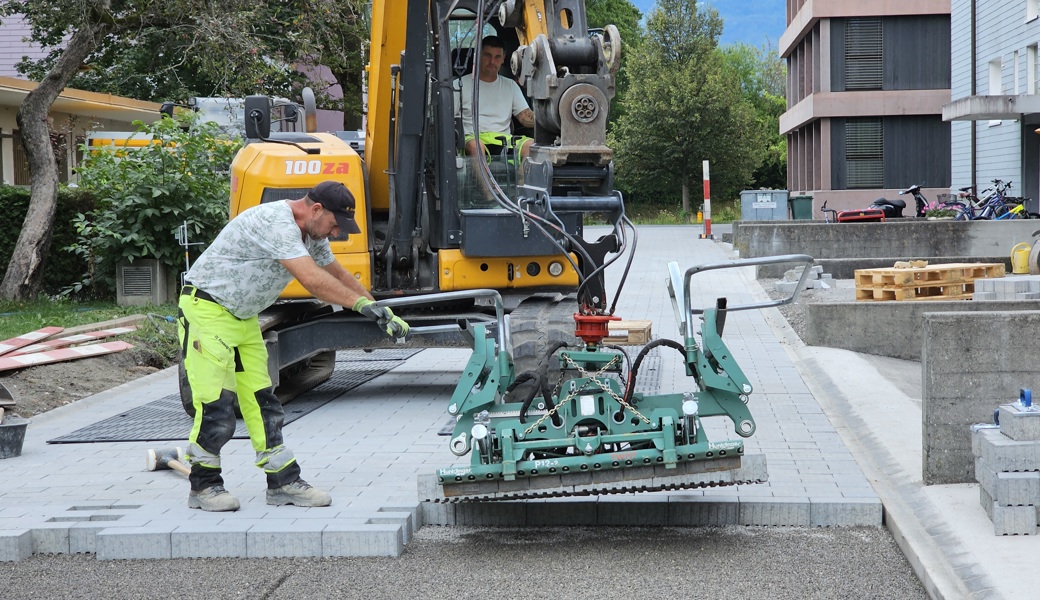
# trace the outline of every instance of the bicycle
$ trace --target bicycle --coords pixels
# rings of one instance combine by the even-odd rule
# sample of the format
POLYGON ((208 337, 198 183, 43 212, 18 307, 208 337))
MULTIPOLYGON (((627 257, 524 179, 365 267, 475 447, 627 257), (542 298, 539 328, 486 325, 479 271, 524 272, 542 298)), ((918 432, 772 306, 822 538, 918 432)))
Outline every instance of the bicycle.
POLYGON ((991 191, 990 195, 980 200, 969 194, 965 196, 967 201, 962 211, 955 216, 955 220, 986 220, 1015 218, 1022 210, 1016 211, 1015 216, 1004 216, 1011 210, 1005 200, 1005 194, 1012 185, 1012 181, 1004 182, 998 179, 992 180, 994 187, 983 192, 991 191))

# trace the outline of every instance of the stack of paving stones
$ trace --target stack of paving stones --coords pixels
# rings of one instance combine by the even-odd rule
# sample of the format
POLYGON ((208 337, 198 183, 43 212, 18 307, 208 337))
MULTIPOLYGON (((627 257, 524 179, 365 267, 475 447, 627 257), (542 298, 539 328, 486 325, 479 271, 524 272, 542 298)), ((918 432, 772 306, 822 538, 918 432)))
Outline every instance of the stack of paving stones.
POLYGON ((997 278, 978 279, 974 281, 975 286, 972 296, 972 301, 997 300, 1025 300, 1040 299, 1040 276, 1032 275, 1028 276, 1017 276, 997 278))
MULTIPOLYGON (((828 289, 833 287, 833 279, 831 273, 823 273, 823 267, 819 265, 814 265, 806 279, 803 289, 828 289)), ((775 288, 778 293, 789 294, 793 294, 798 286, 798 282, 802 273, 802 269, 791 269, 786 272, 783 279, 776 282, 775 288)))
POLYGON ((980 501, 993 523, 995 535, 1037 535, 1038 513, 1040 506, 1040 410, 1035 406, 1023 406, 1021 402, 999 406, 997 421, 999 425, 972 425, 972 451, 975 458, 975 474, 980 486, 980 501))

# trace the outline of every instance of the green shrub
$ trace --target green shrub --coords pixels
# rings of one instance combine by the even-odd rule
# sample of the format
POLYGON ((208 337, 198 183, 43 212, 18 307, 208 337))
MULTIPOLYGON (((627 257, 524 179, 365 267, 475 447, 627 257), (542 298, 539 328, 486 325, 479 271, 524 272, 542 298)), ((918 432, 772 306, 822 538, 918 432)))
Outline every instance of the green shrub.
POLYGON ((184 250, 174 234, 186 222, 189 241, 210 244, 227 220, 229 191, 229 165, 241 142, 221 135, 215 124, 199 121, 197 115, 189 114, 179 119, 162 119, 151 125, 135 122, 140 136, 154 142, 138 148, 90 148, 79 171, 81 187, 96 192, 97 202, 94 210, 77 216, 73 221, 79 236, 71 249, 86 261, 88 268, 81 281, 65 291, 75 295, 89 290, 104 294, 114 291, 117 264, 153 257, 175 271, 183 264, 184 250))
MULTIPOLYGON (((77 241, 77 234, 73 221, 77 214, 89 212, 94 206, 94 195, 87 190, 61 187, 59 191, 50 249, 44 267, 42 290, 43 294, 52 295, 80 280, 87 267, 85 260, 67 247, 77 241)), ((26 215, 30 199, 30 190, 26 187, 0 184, 0 212, 6 216, 0 220, 0 265, 5 271, 12 255, 26 215)))

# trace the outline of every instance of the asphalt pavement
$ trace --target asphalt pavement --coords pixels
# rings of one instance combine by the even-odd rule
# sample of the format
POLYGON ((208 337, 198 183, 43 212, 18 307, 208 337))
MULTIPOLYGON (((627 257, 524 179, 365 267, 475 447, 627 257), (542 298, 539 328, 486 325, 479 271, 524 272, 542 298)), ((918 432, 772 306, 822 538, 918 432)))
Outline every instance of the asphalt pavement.
MULTIPOLYGON (((186 509, 187 484, 177 473, 144 471, 144 451, 161 443, 46 444, 91 423, 118 417, 176 391, 175 372, 167 370, 32 419, 22 456, 0 461, 0 561, 0 597, 184 597, 193 596, 285 598, 524 595, 535 597, 630 597, 634 592, 656 598, 716 590, 769 598, 1028 598, 1039 579, 1028 569, 1040 546, 1035 537, 996 537, 978 499, 978 485, 922 486, 920 398, 899 381, 921 376, 917 363, 886 364, 881 374, 874 359, 846 351, 803 346, 775 308, 731 313, 724 340, 756 389, 749 404, 759 428, 746 447, 768 458, 769 483, 704 490, 475 506, 418 503, 415 477, 456 462, 439 433, 448 418, 444 408, 469 354, 459 349, 426 350, 285 427, 286 440, 300 459, 306 479, 333 492, 334 506, 322 510, 265 506, 262 481, 247 441, 233 441, 224 452, 228 488, 244 502, 238 513, 217 515, 186 509)), ((674 315, 665 286, 669 260, 685 267, 732 260, 730 245, 701 237, 701 226, 640 227, 636 260, 617 305, 623 319, 652 319, 654 337, 677 337, 674 315)), ((749 267, 708 272, 690 288, 695 307, 709 305, 722 295, 733 305, 769 299, 749 267)), ((661 391, 686 389, 689 383, 680 362, 661 359, 656 373, 661 391)), ((619 270, 612 270, 607 288, 616 286, 619 270)))

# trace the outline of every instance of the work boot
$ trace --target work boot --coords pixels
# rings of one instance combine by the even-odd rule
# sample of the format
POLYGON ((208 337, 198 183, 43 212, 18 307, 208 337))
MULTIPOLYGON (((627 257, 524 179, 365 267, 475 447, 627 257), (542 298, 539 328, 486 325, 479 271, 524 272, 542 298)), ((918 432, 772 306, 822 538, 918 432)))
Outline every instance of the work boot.
POLYGON ((236 511, 240 509, 240 502, 221 485, 216 485, 199 491, 193 490, 189 492, 188 504, 189 508, 198 509, 213 512, 236 511))
POLYGON ((301 507, 321 507, 328 506, 333 502, 329 493, 313 487, 302 479, 298 479, 295 481, 275 489, 268 489, 266 493, 266 504, 279 506, 290 504, 301 507))

